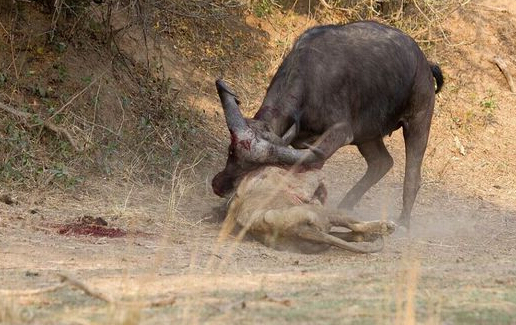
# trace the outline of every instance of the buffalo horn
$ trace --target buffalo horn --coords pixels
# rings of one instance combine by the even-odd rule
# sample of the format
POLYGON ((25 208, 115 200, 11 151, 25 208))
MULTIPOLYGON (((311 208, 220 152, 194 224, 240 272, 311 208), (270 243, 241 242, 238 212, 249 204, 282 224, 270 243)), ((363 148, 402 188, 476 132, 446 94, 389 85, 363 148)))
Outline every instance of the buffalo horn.
POLYGON ((238 106, 238 101, 233 91, 227 86, 223 80, 219 79, 216 82, 216 86, 217 90, 223 109, 227 125, 230 131, 237 132, 245 129, 247 126, 246 122, 238 106))
POLYGON ((324 160, 324 158, 321 153, 313 148, 309 149, 296 149, 285 146, 273 145, 273 153, 269 155, 267 162, 272 163, 277 163, 289 165, 299 164, 304 163, 309 164, 324 160))

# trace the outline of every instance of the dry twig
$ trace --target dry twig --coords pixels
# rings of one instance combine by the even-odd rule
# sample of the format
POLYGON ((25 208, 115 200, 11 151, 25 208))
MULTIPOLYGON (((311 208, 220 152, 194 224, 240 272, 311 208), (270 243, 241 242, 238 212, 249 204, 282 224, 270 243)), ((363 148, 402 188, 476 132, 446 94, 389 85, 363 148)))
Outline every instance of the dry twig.
POLYGON ((133 306, 143 308, 159 307, 163 306, 172 305, 175 303, 176 299, 175 297, 171 297, 167 298, 148 301, 122 301, 116 300, 104 294, 105 293, 98 292, 90 288, 83 283, 67 275, 62 274, 58 274, 62 282, 66 283, 82 291, 86 294, 92 297, 103 301, 111 304, 127 306, 133 306))
POLYGON ((60 284, 43 288, 35 289, 22 290, 18 290, 0 289, 0 295, 13 296, 24 296, 33 295, 51 292, 55 291, 66 286, 65 282, 60 284))
POLYGON ((325 0, 320 0, 320 2, 325 8, 329 9, 333 9, 333 7, 328 4, 325 0))
POLYGON ((104 75, 108 71, 104 71, 103 73, 92 81, 85 87, 80 91, 73 96, 62 106, 51 115, 49 119, 51 119, 58 115, 76 99, 80 96, 96 82, 100 80, 104 75))
POLYGON ((109 303, 114 303, 113 299, 100 292, 97 292, 92 289, 88 288, 86 285, 81 282, 66 275, 62 274, 58 274, 58 275, 63 283, 66 283, 81 290, 82 291, 86 294, 92 297, 103 301, 109 303))
POLYGON ((501 57, 497 56, 495 56, 492 60, 493 63, 496 64, 501 71, 504 75, 509 85, 511 93, 516 93, 516 89, 512 76, 509 71, 506 63, 501 57))
MULTIPOLYGON (((49 130, 65 138, 69 142, 76 152, 80 152, 83 151, 83 147, 78 145, 77 141, 73 137, 67 129, 60 127, 53 123, 47 120, 42 120, 42 125, 49 130)), ((0 109, 1 109, 11 114, 22 118, 25 124, 29 125, 29 120, 35 116, 29 113, 18 110, 11 106, 0 102, 0 109)))
POLYGON ((495 11, 495 12, 508 13, 508 11, 506 8, 502 8, 491 6, 480 4, 475 3, 471 4, 473 5, 480 9, 480 10, 495 11))

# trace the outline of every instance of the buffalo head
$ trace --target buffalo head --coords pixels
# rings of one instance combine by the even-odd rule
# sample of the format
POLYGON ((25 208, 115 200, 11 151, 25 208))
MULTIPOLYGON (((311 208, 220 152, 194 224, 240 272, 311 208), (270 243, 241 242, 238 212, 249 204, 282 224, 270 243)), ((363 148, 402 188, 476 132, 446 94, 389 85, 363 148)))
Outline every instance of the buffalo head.
POLYGON ((263 165, 294 165, 300 163, 310 163, 319 159, 318 155, 309 149, 294 149, 288 146, 296 136, 299 130, 295 122, 282 136, 276 135, 268 124, 260 120, 244 118, 238 106, 239 102, 236 96, 220 78, 215 84, 218 92, 231 138, 226 165, 223 171, 219 172, 212 180, 212 186, 214 193, 222 197, 227 196, 232 193, 241 178, 251 171, 263 165))

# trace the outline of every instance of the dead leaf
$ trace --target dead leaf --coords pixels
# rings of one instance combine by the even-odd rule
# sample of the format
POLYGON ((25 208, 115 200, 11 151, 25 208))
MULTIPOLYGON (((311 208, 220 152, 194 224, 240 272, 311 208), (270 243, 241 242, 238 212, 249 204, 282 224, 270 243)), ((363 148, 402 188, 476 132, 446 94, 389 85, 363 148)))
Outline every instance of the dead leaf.
POLYGON ((460 140, 458 137, 459 136, 454 136, 454 139, 455 145, 459 151, 460 154, 464 156, 465 156, 465 149, 460 140))
POLYGON ((270 302, 272 302, 284 305, 285 306, 291 306, 291 300, 272 296, 268 294, 265 294, 262 298, 262 300, 270 302))
POLYGON ((2 202, 8 205, 10 205, 17 204, 16 200, 11 197, 11 196, 7 194, 3 194, 1 195, 0 196, 0 202, 2 202))
POLYGON ((244 299, 240 299, 242 300, 235 301, 219 307, 219 311, 223 313, 229 312, 230 311, 234 309, 245 309, 246 307, 246 302, 244 299))

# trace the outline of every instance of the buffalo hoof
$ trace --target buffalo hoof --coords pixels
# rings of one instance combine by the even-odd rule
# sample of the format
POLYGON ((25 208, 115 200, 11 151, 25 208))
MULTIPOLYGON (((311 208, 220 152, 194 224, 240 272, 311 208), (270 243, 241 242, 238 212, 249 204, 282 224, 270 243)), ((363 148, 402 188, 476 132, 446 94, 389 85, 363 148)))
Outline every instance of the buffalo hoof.
POLYGON ((397 221, 396 219, 396 227, 395 236, 399 238, 410 237, 410 221, 404 218, 400 217, 397 221))

